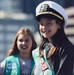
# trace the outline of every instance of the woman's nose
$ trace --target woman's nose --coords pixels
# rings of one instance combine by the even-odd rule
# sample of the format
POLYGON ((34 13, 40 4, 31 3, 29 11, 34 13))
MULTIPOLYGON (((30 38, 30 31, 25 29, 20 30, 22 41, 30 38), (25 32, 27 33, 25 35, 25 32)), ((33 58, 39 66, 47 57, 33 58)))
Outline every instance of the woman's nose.
POLYGON ((42 28, 45 29, 46 27, 44 24, 42 28))
POLYGON ((24 42, 23 40, 22 44, 26 44, 25 40, 24 42))

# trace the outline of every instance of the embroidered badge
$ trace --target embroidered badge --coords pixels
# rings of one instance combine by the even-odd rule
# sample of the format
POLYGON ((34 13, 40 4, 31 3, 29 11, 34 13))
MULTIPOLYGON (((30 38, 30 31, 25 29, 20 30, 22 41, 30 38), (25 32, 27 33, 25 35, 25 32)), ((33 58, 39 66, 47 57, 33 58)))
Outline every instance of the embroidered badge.
POLYGON ((36 62, 36 66, 34 70, 34 74, 36 75, 40 75, 42 69, 41 68, 43 62, 44 64, 44 62, 43 58, 41 58, 39 57, 36 61, 39 61, 37 62, 36 62))
POLYGON ((43 62, 41 68, 42 70, 46 70, 48 67, 48 65, 47 64, 43 62))
POLYGON ((15 69, 16 68, 16 64, 14 63, 8 63, 7 66, 8 69, 15 69))
POLYGON ((35 75, 39 75, 41 71, 39 68, 35 68, 34 73, 35 75))
POLYGON ((53 75, 51 70, 47 70, 49 69, 45 70, 43 75, 53 75))

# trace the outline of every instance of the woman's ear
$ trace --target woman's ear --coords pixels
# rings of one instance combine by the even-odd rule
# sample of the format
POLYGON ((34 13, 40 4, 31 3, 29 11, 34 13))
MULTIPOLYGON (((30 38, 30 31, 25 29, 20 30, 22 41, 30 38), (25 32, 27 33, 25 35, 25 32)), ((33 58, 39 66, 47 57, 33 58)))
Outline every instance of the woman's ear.
POLYGON ((58 25, 59 30, 60 29, 60 25, 58 25))
POLYGON ((58 30, 59 29, 61 28, 59 22, 57 25, 58 30))
POLYGON ((59 22, 58 25, 58 29, 62 28, 61 27, 61 22, 59 22))

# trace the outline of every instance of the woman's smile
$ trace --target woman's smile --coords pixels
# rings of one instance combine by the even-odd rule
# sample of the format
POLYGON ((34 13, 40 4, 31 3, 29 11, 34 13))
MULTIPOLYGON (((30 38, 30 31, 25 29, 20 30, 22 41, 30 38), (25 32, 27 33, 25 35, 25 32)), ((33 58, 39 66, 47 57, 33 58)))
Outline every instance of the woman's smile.
POLYGON ((21 46, 22 49, 27 49, 29 47, 27 46, 21 46))

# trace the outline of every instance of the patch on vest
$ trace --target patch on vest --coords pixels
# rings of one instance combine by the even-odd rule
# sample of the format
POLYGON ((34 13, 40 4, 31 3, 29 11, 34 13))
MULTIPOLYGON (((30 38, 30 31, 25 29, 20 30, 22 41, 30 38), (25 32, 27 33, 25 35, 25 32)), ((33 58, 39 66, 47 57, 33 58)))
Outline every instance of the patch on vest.
POLYGON ((16 63, 9 63, 6 65, 8 69, 15 69, 16 67, 16 63))
POLYGON ((34 73, 36 75, 42 75, 44 70, 48 69, 48 67, 47 63, 44 62, 43 58, 38 58, 38 62, 40 63, 36 63, 36 67, 34 73))

